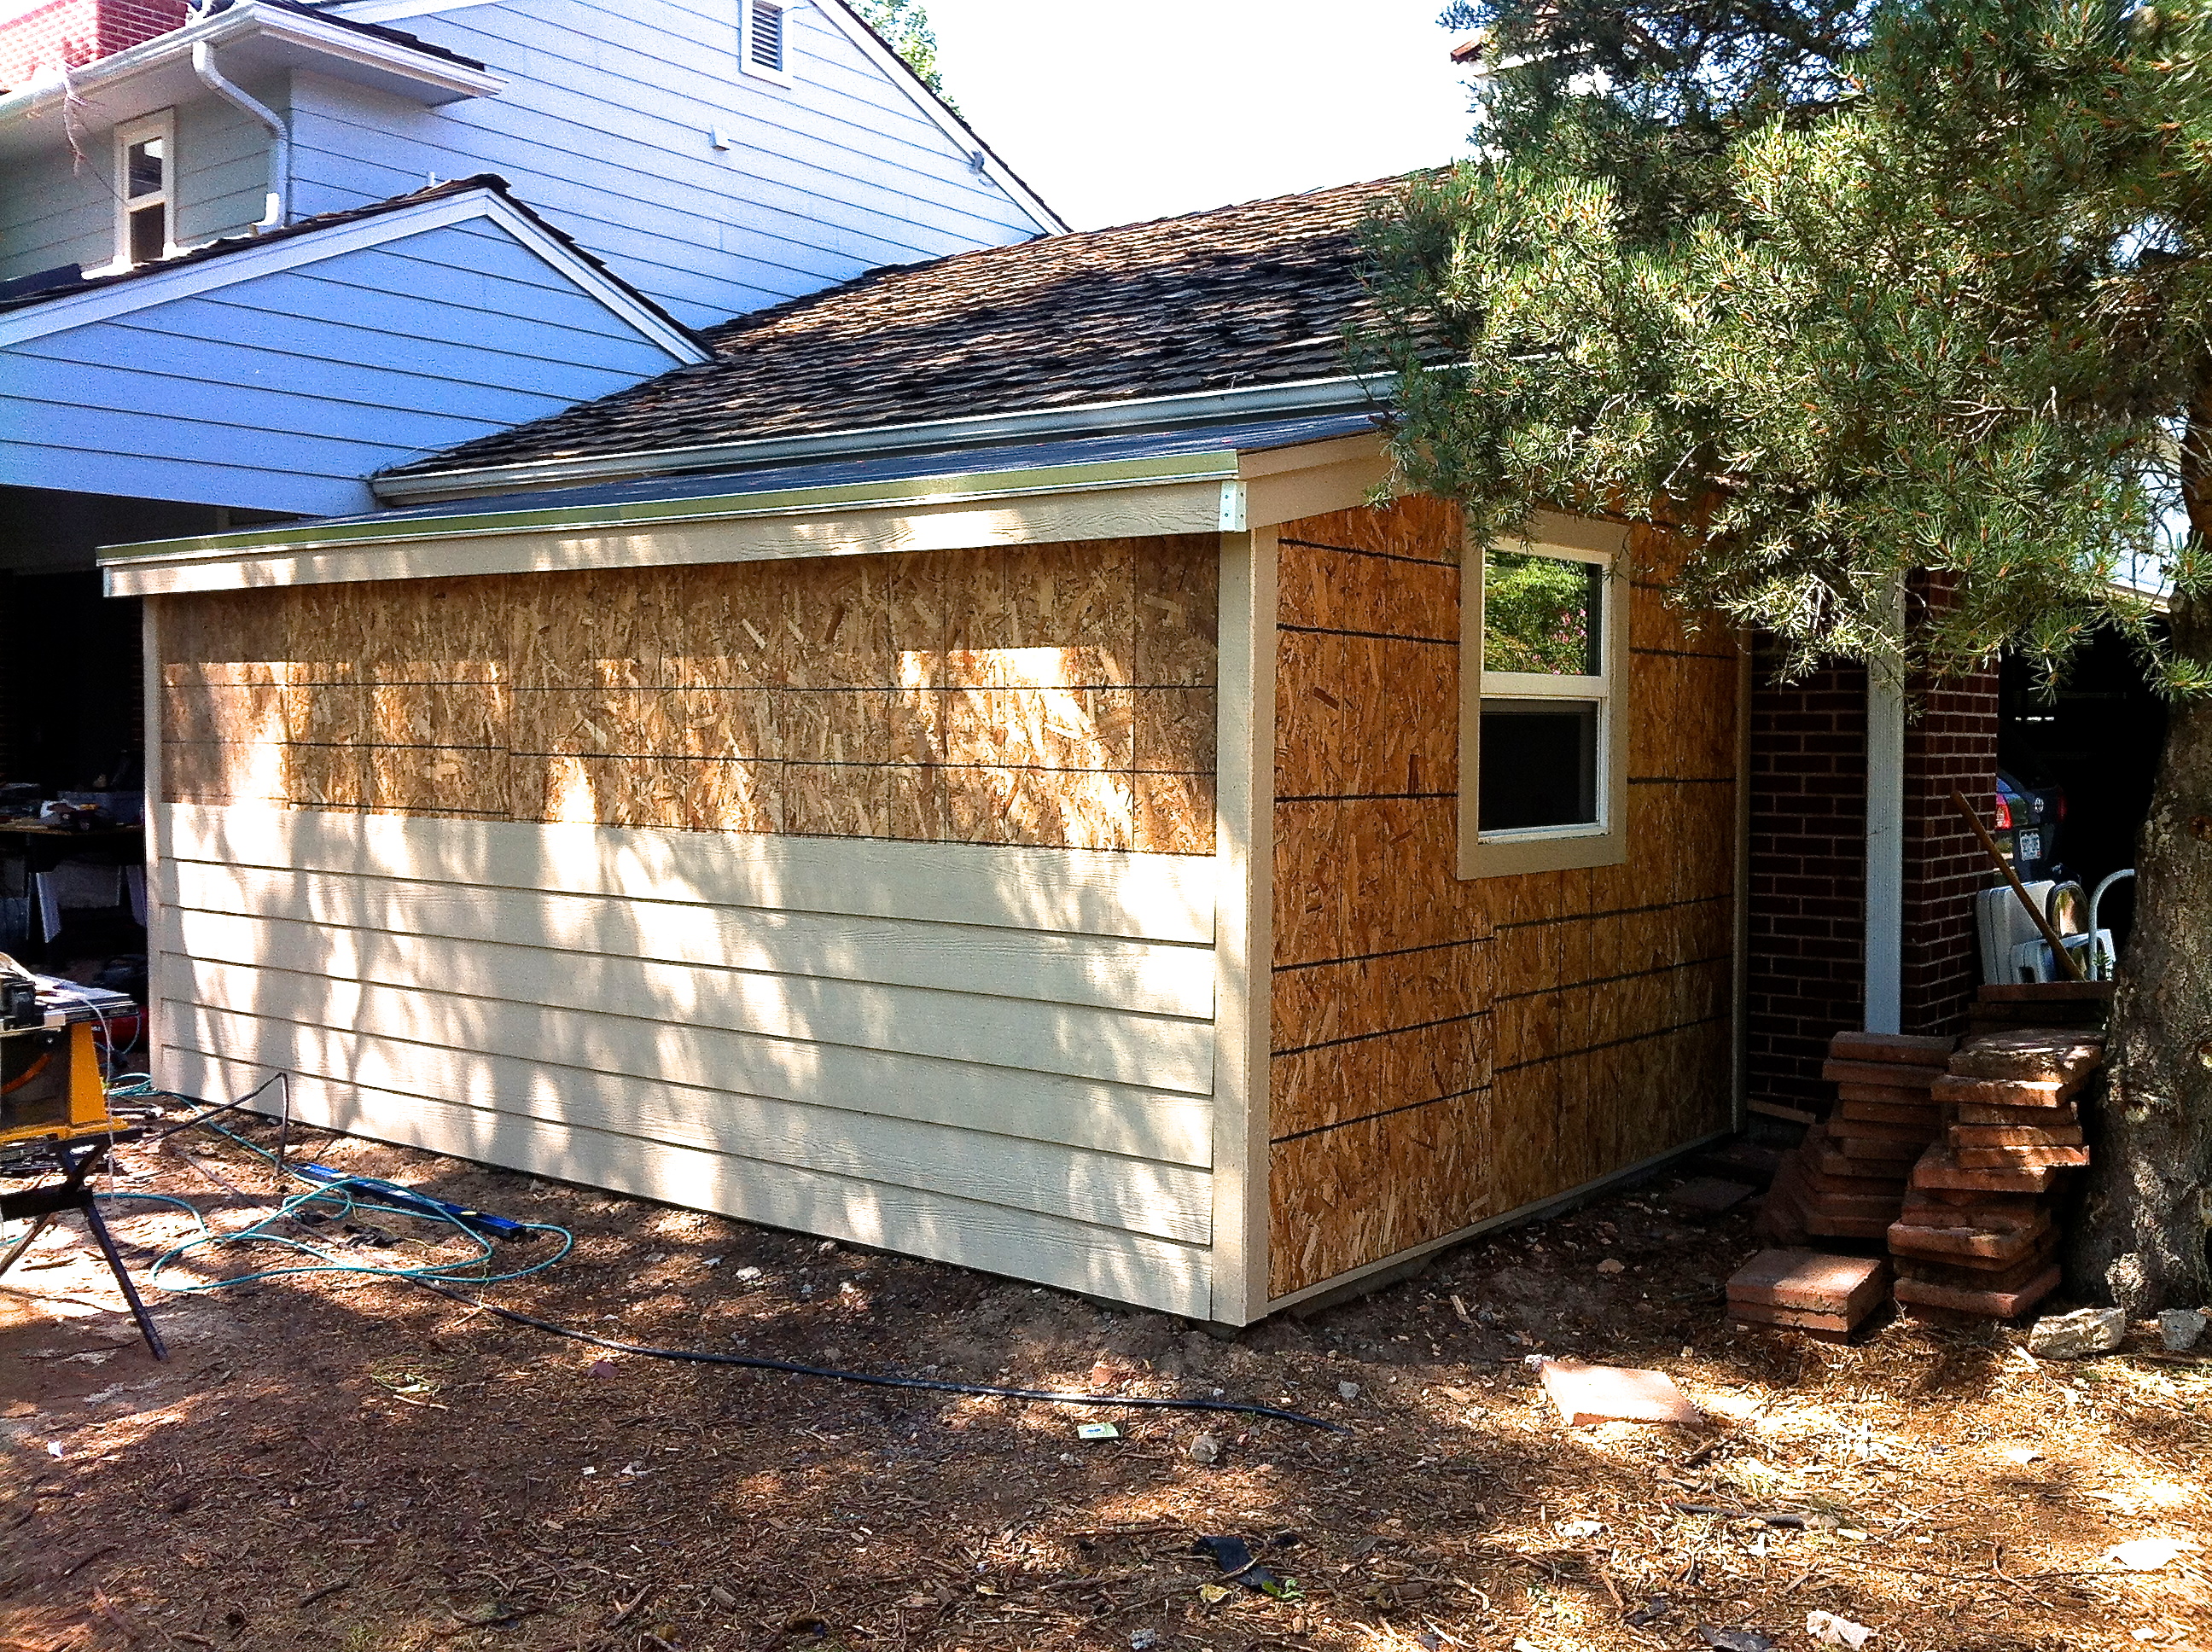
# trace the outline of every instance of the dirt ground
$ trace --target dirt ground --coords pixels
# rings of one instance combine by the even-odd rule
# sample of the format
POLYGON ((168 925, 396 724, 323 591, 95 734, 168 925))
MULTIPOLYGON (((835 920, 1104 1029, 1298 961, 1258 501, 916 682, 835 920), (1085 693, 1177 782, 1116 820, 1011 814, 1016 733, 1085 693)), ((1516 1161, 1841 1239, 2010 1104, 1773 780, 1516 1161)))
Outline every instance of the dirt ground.
MULTIPOLYGON (((623 1339, 1004 1384, 1253 1400, 1327 1418, 1343 1435, 1274 1421, 952 1397, 600 1353, 399 1284, 304 1278, 155 1299, 175 1357, 155 1365, 75 1230, 50 1234, 0 1291, 0 1645, 15 1652, 125 1648, 846 1652, 937 1648, 1813 1648, 1807 1613, 1829 1611, 1874 1629, 1873 1649, 2212 1647, 2212 1548, 2139 1573, 2105 1558, 2115 1543, 2161 1537, 2211 1545, 2212 1358, 2164 1355, 2141 1327, 2122 1355, 2065 1365, 2031 1361, 2018 1334, 1890 1323, 1858 1347, 1729 1327, 1719 1285, 1753 1248, 1745 1212, 1698 1220, 1668 1208, 1669 1176, 1557 1220, 1468 1244, 1377 1295, 1222 1340, 1170 1317, 365 1143, 316 1138, 311 1155, 578 1235, 560 1266, 489 1293, 498 1303, 623 1339), (1565 1427, 1522 1362, 1535 1351, 1656 1368, 1673 1375, 1713 1425, 1565 1427), (1293 1598, 1224 1584, 1195 1539, 1242 1536, 1293 1598), (1802 1515, 1804 1529, 1677 1511, 1676 1503, 1802 1515), (1120 1439, 1079 1439, 1097 1420, 1119 1424, 1120 1439)), ((235 1147, 138 1154, 125 1187, 178 1193, 239 1226, 269 1178, 235 1147)), ((142 1204, 115 1222, 141 1266, 182 1231, 181 1218, 142 1204)), ((421 1260, 416 1224, 356 1236, 366 1260, 421 1260)))

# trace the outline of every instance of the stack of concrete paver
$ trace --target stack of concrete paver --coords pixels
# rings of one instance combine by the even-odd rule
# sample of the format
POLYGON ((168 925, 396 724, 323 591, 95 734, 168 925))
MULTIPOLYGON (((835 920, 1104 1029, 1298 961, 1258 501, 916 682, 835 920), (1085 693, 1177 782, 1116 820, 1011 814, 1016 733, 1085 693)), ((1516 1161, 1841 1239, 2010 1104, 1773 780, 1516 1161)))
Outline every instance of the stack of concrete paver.
POLYGON ((1942 1133, 1942 1115, 1930 1092, 1957 1044, 1952 1038, 1845 1032, 1833 1037, 1822 1077, 1838 1084, 1837 1106, 1829 1119, 1812 1127, 1796 1157, 1796 1174, 1787 1192, 1803 1212, 1803 1228, 1809 1236, 1880 1240, 1896 1219, 1905 1198, 1908 1174, 1923 1151, 1942 1133))
POLYGON ((1733 1276, 1727 1285, 1728 1312, 1732 1321, 1792 1328, 1824 1339, 1844 1340, 1858 1329, 1887 1301, 1888 1266, 1881 1259, 1828 1254, 1804 1248, 1790 1248, 1762 1250, 1733 1276))
POLYGON ((1911 1169, 1910 1193, 1887 1236, 1898 1272, 1895 1297, 1908 1307, 2003 1320, 2027 1312, 2059 1285, 2054 1186, 2062 1170, 2088 1163, 2076 1096, 2103 1060, 2102 1035, 2081 1028, 2021 1029, 1974 1036, 1949 1060, 1949 1072, 1931 1087, 1945 1114, 1944 1139, 1926 1149, 1911 1169))

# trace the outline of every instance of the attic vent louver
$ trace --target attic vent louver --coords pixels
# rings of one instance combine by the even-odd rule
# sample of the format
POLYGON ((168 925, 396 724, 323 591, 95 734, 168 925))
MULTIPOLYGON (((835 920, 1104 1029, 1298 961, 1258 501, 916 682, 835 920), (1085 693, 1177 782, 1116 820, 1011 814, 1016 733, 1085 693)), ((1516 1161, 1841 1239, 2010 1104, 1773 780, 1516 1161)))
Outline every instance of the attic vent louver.
POLYGON ((749 45, 750 60, 756 65, 776 73, 785 70, 784 33, 784 7, 752 0, 750 8, 751 24, 749 45))

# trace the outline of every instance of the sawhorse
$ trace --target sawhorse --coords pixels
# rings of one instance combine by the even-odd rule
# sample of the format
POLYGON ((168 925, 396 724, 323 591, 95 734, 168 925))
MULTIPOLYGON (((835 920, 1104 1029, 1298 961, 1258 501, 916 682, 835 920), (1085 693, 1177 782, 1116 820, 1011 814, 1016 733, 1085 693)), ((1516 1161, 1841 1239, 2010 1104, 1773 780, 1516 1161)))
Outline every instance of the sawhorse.
POLYGON ((29 1219, 33 1226, 0 1262, 0 1276, 18 1260, 55 1215, 71 1211, 80 1212, 114 1277, 151 1353, 158 1360, 167 1360, 167 1348, 131 1280, 100 1213, 90 1180, 116 1141, 135 1135, 135 1132, 99 1137, 75 1143, 57 1137, 48 1149, 61 1180, 21 1191, 0 1191, 0 1220, 29 1219))

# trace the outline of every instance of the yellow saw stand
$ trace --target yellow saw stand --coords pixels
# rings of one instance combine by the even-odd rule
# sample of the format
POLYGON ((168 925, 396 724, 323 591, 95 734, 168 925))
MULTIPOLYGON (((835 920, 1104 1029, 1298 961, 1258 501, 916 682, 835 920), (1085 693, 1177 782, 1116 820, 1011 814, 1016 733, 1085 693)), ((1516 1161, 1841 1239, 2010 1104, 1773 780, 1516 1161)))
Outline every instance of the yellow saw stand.
POLYGON ((0 1220, 28 1219, 30 1230, 0 1260, 2 1275, 25 1253, 53 1216, 71 1210, 80 1212, 109 1266, 155 1358, 166 1359, 166 1348, 121 1260, 99 1209, 90 1181, 113 1145, 139 1133, 110 1116, 91 1021, 70 1018, 57 1025, 0 1028, 0 1180, 1 1190, 8 1180, 37 1178, 39 1184, 20 1191, 0 1190, 0 1220))

